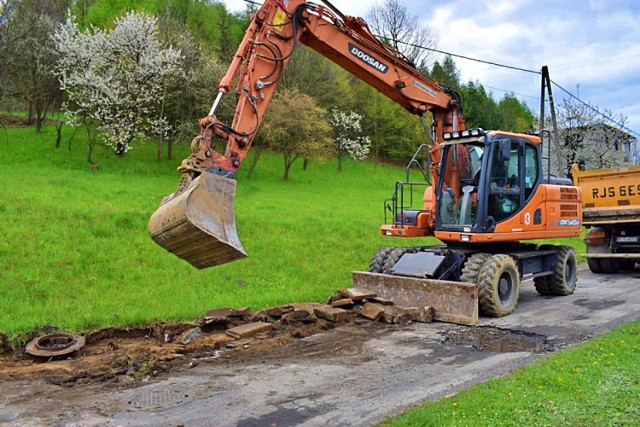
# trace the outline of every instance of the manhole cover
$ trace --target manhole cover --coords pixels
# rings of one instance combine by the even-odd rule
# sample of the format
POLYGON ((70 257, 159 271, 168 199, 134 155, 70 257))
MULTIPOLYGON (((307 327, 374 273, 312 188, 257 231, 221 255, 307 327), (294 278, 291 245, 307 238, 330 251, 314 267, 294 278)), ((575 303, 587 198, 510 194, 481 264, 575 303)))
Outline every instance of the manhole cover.
POLYGON ((40 337, 33 340, 27 344, 25 351, 31 355, 39 357, 52 357, 61 356, 73 353, 81 348, 85 345, 85 338, 79 335, 59 334, 52 334, 40 337))

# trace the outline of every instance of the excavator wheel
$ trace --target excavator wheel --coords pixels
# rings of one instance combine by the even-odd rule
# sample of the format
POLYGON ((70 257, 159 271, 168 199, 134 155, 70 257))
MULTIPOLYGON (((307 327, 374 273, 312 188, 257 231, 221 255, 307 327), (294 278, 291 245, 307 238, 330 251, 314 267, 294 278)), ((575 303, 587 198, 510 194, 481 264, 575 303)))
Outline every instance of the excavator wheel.
POLYGON ((564 245, 559 247, 553 272, 549 279, 549 290, 552 295, 556 295, 563 296, 572 294, 575 290, 577 279, 577 261, 574 249, 569 246, 564 245))
POLYGON ((407 253, 415 253, 417 250, 417 248, 406 247, 404 248, 393 248, 388 255, 385 262, 383 266, 382 273, 388 274, 392 273, 393 268, 403 255, 407 253))
POLYGON ((478 279, 479 273, 481 268, 487 261, 492 255, 485 253, 476 253, 468 257, 463 266, 461 273, 461 281, 476 284, 478 279))
POLYGON ((389 246, 388 247, 384 247, 380 249, 375 253, 370 262, 368 271, 374 273, 383 273, 383 268, 389 254, 393 250, 397 248, 389 246))
POLYGON ((514 260, 510 256, 503 254, 497 254, 490 257, 485 264, 481 266, 478 277, 479 306, 481 313, 493 317, 500 317, 505 316, 513 312, 516 308, 519 297, 520 280, 518 269, 514 260))
MULTIPOLYGON (((548 275, 546 276, 535 277, 533 280, 536 291, 541 295, 547 296, 548 295, 553 295, 551 291, 550 284, 551 276, 548 275)), ((556 247, 552 245, 542 245, 538 247, 538 250, 556 250, 556 247)))

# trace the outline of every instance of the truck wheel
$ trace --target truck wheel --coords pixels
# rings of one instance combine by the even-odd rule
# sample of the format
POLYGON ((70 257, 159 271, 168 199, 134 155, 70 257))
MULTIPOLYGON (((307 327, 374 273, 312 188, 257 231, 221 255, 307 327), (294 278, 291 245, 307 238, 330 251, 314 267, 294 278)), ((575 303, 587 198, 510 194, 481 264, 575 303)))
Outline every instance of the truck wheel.
POLYGON ((601 258, 599 260, 602 272, 602 273, 609 274, 616 274, 620 270, 620 266, 617 261, 616 259, 608 258, 601 258))
POLYGON ((572 294, 575 290, 577 279, 577 261, 575 253, 572 247, 564 245, 558 247, 558 251, 554 268, 553 273, 550 277, 549 282, 549 287, 551 294, 564 296, 572 294))
POLYGON ((489 258, 491 258, 491 254, 483 253, 476 253, 467 258, 461 271, 461 281, 476 284, 478 283, 478 278, 481 267, 486 263, 489 258))
POLYGON ((386 259, 382 269, 382 273, 391 274, 391 271, 395 265, 404 254, 409 253, 415 253, 417 249, 415 248, 392 248, 386 259))
POLYGON ((594 273, 602 273, 603 269, 599 259, 593 258, 589 258, 587 261, 590 270, 594 273))
POLYGON ((618 260, 618 261, 620 265, 620 269, 625 270, 631 270, 635 268, 635 260, 622 259, 618 260))
POLYGON ((395 247, 383 247, 376 252, 373 256, 369 265, 369 272, 378 273, 383 273, 383 267, 387 259, 388 255, 391 251, 395 249, 395 247))
POLYGON ((520 279, 517 267, 514 260, 510 256, 502 254, 498 254, 490 257, 481 267, 478 276, 479 306, 481 312, 486 315, 494 317, 501 317, 512 313, 516 308, 519 296, 520 279))

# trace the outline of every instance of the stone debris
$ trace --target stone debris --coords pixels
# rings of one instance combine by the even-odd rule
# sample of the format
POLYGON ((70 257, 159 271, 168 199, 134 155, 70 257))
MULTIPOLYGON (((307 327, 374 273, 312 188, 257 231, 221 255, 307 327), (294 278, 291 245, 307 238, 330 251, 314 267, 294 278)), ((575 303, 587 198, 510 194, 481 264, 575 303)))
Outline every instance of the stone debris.
POLYGON ((353 306, 354 302, 349 298, 341 298, 330 303, 331 306, 339 308, 348 308, 352 306, 353 306))
POLYGON ((272 329, 272 324, 265 322, 254 322, 232 328, 226 331, 227 335, 237 339, 243 338, 255 335, 264 332, 268 331, 272 329))
POLYGON ((281 319, 284 324, 303 323, 310 323, 314 322, 318 319, 312 311, 302 310, 296 310, 285 314, 281 319))
POLYGON ((392 300, 380 297, 373 297, 371 298, 367 298, 367 301, 378 304, 387 306, 394 305, 394 303, 392 300))
POLYGON ((411 307, 406 309, 412 321, 425 323, 429 323, 433 322, 434 314, 434 308, 429 306, 423 307, 411 307))
POLYGON ((310 314, 314 314, 314 310, 316 307, 320 307, 323 305, 319 303, 298 302, 291 305, 294 307, 294 311, 306 311, 310 313, 310 314))
POLYGON ((377 292, 358 288, 346 288, 338 290, 338 292, 341 296, 345 298, 349 298, 354 301, 360 301, 369 298, 373 298, 377 297, 377 292))
POLYGON ((384 313, 384 307, 380 305, 375 303, 370 303, 368 302, 363 305, 362 310, 359 314, 363 317, 372 321, 376 321, 380 319, 384 313))
POLYGON ((407 323, 411 321, 411 317, 408 311, 402 307, 396 306, 384 306, 384 313, 382 317, 383 321, 389 324, 398 324, 407 323))
POLYGON ((196 327, 188 330, 184 332, 184 333, 177 337, 177 341, 178 341, 185 345, 189 344, 191 342, 197 338, 201 335, 202 335, 202 331, 200 327, 196 327))
POLYGON ((294 309, 293 305, 283 305, 263 310, 263 311, 267 316, 277 318, 282 317, 283 315, 294 311, 294 309))
POLYGON ((333 307, 329 305, 317 307, 314 310, 314 314, 318 317, 329 321, 339 323, 337 322, 345 321, 349 319, 351 315, 349 311, 339 308, 333 307))

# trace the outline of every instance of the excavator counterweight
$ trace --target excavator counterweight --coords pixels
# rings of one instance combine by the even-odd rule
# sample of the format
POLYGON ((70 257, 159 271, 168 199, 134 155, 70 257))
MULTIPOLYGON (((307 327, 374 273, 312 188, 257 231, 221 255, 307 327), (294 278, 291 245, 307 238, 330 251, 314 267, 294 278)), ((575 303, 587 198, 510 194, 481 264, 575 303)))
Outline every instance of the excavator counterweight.
POLYGON ((153 214, 149 223, 149 233, 153 240, 168 251, 185 260, 197 268, 201 269, 227 263, 247 256, 237 234, 234 216, 234 202, 236 187, 235 180, 208 173, 204 173, 191 181, 189 185, 178 194, 169 197, 153 214))

